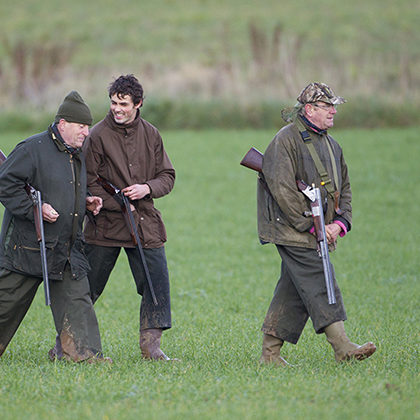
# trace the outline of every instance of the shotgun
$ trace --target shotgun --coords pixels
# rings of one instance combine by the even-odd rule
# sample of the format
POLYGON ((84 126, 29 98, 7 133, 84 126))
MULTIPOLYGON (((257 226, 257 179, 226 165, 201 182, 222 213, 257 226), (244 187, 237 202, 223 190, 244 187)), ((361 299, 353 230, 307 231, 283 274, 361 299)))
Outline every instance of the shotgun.
MULTIPOLYGON (((306 196, 309 198, 311 207, 315 230, 318 252, 322 260, 328 299, 328 304, 335 304, 336 302, 334 287, 334 282, 329 255, 328 244, 326 237, 324 216, 321 198, 320 189, 314 187, 310 188, 307 184, 300 180, 296 181, 298 189, 306 196)), ((250 169, 252 169, 260 173, 260 179, 264 187, 268 192, 271 195, 269 188, 262 176, 262 172, 263 154, 252 146, 240 163, 240 164, 250 169)))
POLYGON ((103 187, 105 191, 109 193, 117 202, 120 206, 127 226, 129 230, 131 238, 139 253, 144 271, 147 281, 154 305, 157 306, 158 304, 154 290, 150 274, 144 254, 140 239, 137 230, 136 225, 130 206, 129 199, 123 194, 121 190, 105 179, 98 175, 97 176, 96 182, 103 187))
MULTIPOLYGON (((34 220, 37 238, 39 244, 40 250, 41 261, 42 269, 42 273, 44 288, 45 302, 47 306, 51 305, 49 285, 48 271, 46 254, 46 250, 44 230, 42 212, 42 206, 41 193, 30 185, 26 183, 25 186, 25 190, 28 195, 31 199, 33 203, 34 220)), ((6 160, 6 157, 0 149, 0 165, 6 160)))
POLYGON ((315 229, 318 251, 319 255, 322 259, 324 275, 328 299, 328 304, 335 304, 336 302, 334 287, 334 281, 329 254, 328 245, 325 228, 324 214, 321 197, 320 189, 314 186, 310 187, 302 180, 298 180, 297 183, 298 188, 310 201, 312 215, 315 229))

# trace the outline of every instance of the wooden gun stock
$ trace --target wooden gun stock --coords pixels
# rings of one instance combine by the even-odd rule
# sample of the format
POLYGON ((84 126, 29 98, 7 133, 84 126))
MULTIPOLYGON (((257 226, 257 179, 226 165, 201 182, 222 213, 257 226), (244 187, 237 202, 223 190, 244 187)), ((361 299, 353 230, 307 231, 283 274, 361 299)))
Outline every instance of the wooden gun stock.
POLYGON ((240 163, 241 165, 253 170, 262 173, 263 154, 255 148, 251 147, 249 151, 246 154, 240 163))

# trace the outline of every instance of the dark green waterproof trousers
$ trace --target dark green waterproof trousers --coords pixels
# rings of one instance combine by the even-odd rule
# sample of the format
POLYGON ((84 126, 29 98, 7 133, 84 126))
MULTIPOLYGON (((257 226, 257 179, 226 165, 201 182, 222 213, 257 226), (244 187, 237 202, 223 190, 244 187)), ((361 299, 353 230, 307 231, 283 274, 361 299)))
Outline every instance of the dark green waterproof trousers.
POLYGON ((325 327, 335 322, 346 320, 346 314, 340 290, 336 281, 333 268, 335 294, 337 303, 332 305, 328 305, 328 300, 322 261, 316 250, 298 247, 276 245, 282 260, 281 275, 275 289, 273 298, 268 310, 261 330, 266 334, 272 335, 290 343, 296 344, 309 317, 311 318, 316 333, 322 333, 325 327))
MULTIPOLYGON (((158 304, 154 305, 151 293, 147 283, 142 263, 137 248, 124 248, 136 286, 138 294, 142 296, 140 308, 140 330, 155 328, 165 330, 171 328, 171 318, 170 287, 166 256, 164 247, 158 248, 147 248, 143 250, 158 304)), ((89 244, 85 244, 85 250, 91 269, 88 275, 92 299, 94 303, 101 295, 108 281, 121 250, 121 247, 108 247, 89 244)))
MULTIPOLYGON (((97 321, 90 295, 89 284, 86 276, 78 280, 72 279, 70 270, 67 265, 62 281, 50 281, 51 308, 57 333, 57 340, 61 346, 65 360, 82 361, 97 356, 102 356, 101 340, 97 321)), ((18 328, 26 314, 42 281, 40 278, 25 275, 0 268, 0 356, 2 355, 18 328)))

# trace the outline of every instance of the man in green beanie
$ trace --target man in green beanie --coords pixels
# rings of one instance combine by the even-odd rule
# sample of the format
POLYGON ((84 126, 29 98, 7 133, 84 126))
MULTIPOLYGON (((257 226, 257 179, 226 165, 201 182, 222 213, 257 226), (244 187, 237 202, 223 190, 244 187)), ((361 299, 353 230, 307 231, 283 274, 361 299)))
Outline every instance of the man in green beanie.
POLYGON ((5 208, 0 240, 0 356, 3 354, 27 312, 42 281, 42 270, 33 212, 33 203, 24 189, 27 183, 41 193, 46 248, 52 312, 57 333, 56 345, 49 355, 51 359, 92 362, 110 360, 103 357, 98 324, 91 299, 87 277, 89 265, 85 256, 82 235, 82 224, 86 209, 97 214, 102 206, 102 200, 98 197, 87 197, 85 161, 80 149, 89 131, 92 120, 90 109, 77 92, 72 91, 65 98, 59 108, 53 124, 45 131, 19 143, 0 167, 0 200, 5 208))
POLYGON ((337 95, 326 84, 315 82, 305 87, 299 95, 297 105, 287 113, 282 112, 284 119, 291 123, 279 131, 269 145, 263 156, 262 176, 258 186, 258 230, 261 243, 274 243, 282 259, 281 274, 262 327, 263 339, 261 362, 285 366, 289 364, 280 356, 280 350, 285 341, 296 345, 309 316, 317 334, 325 333, 328 342, 332 345, 336 360, 340 362, 351 359, 362 360, 372 355, 377 348, 370 342, 360 346, 351 342, 345 333, 344 322, 346 315, 340 290, 334 277, 336 304, 328 304, 322 261, 318 254, 310 205, 309 201, 297 187, 296 180, 302 180, 307 184, 320 188, 323 203, 326 235, 331 250, 335 249, 338 237, 343 237, 350 231, 352 219, 351 192, 347 168, 341 147, 327 132, 333 126, 336 106, 346 101, 337 95), (336 212, 338 203, 341 211, 336 212))

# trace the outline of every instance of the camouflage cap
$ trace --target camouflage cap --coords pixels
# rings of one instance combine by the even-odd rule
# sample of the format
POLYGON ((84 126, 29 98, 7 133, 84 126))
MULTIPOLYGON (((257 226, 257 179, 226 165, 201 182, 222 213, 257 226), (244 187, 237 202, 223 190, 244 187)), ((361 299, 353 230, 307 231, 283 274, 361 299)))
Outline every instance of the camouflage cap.
POLYGON ((306 86, 301 92, 297 99, 300 104, 313 103, 319 101, 334 105, 338 105, 347 102, 344 98, 335 95, 331 88, 327 85, 323 83, 319 82, 313 82, 306 86))

